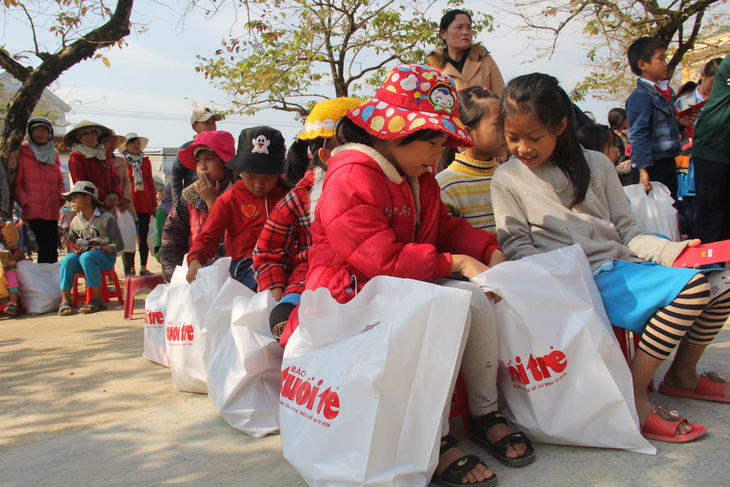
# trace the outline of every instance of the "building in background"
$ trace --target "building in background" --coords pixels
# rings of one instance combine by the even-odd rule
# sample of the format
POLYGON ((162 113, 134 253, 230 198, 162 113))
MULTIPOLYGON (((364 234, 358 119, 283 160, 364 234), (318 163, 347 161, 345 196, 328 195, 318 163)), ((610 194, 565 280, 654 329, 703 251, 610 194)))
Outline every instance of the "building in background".
POLYGON ((683 56, 682 63, 682 84, 691 81, 697 82, 700 78, 700 73, 707 62, 714 58, 726 56, 730 51, 730 27, 723 27, 712 32, 697 41, 694 49, 683 56))

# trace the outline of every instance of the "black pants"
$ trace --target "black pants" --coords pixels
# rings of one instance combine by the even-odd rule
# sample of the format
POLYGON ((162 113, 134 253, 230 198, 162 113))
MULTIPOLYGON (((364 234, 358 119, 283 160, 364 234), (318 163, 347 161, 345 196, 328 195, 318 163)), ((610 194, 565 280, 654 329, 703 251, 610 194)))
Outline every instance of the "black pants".
POLYGON ((696 237, 707 243, 723 240, 730 239, 730 199, 726 192, 730 190, 730 164, 722 164, 694 157, 693 160, 695 171, 696 201, 697 208, 696 225, 696 237))
MULTIPOLYGON (((138 245, 140 256, 140 265, 146 267, 148 259, 149 251, 147 240, 151 215, 150 213, 137 213, 138 220, 136 223, 138 245)), ((134 252, 122 252, 122 258, 125 272, 129 271, 134 269, 134 252)))
POLYGON ((58 244, 59 240, 58 229, 58 221, 50 220, 35 219, 27 221, 35 235, 38 248, 38 254, 37 263, 55 263, 58 259, 58 244))
MULTIPOLYGON (((678 183, 676 167, 676 161, 672 158, 658 159, 653 161, 654 165, 645 168, 648 172, 650 177, 650 181, 655 181, 660 182, 667 186, 670 192, 672 197, 675 201, 675 208, 677 199, 678 183)), ((640 181, 640 176, 639 169, 632 167, 631 176, 631 180, 632 184, 638 184, 640 181)))

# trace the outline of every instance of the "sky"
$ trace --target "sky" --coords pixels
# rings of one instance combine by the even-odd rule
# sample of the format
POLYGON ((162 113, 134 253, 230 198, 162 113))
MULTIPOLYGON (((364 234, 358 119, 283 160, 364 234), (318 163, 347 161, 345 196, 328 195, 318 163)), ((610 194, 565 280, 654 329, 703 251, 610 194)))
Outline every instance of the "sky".
MULTIPOLYGON (((194 69, 198 61, 195 56, 211 56, 231 30, 242 30, 241 22, 235 24, 233 14, 222 12, 207 21, 200 10, 182 17, 186 0, 172 0, 165 3, 147 0, 136 0, 131 20, 148 28, 143 34, 133 33, 126 38, 127 46, 121 49, 113 48, 104 54, 111 64, 108 68, 100 61, 86 60, 66 71, 52 87, 52 92, 73 108, 66 116, 71 125, 85 119, 106 125, 120 134, 135 132, 150 139, 149 148, 176 147, 193 138, 189 117, 195 106, 228 107, 230 99, 194 69)), ((495 32, 480 34, 478 38, 491 52, 506 81, 518 75, 538 71, 555 75, 567 92, 584 77, 586 68, 581 65, 585 50, 580 44, 580 35, 574 32, 562 38, 553 57, 537 59, 524 34, 516 33, 506 25, 512 20, 499 13, 494 13, 497 25, 495 32)), ((271 110, 252 116, 230 116, 218 124, 218 129, 228 131, 237 137, 242 129, 257 125, 268 125, 279 129, 290 142, 302 127, 290 114, 271 110)), ((27 38, 29 32, 11 21, 3 26, 0 42, 10 49, 15 45, 14 38, 27 38)), ((581 109, 593 111, 600 123, 606 123, 607 113, 615 104, 592 100, 579 103, 581 109)), ((435 21, 439 20, 446 1, 438 1, 431 11, 435 21)), ((484 1, 466 5, 475 10, 484 6, 484 1)))

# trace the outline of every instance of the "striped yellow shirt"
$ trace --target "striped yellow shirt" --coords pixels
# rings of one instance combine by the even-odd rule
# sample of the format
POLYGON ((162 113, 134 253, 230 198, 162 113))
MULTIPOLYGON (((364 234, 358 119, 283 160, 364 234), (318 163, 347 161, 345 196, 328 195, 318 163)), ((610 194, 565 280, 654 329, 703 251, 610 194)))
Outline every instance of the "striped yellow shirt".
POLYGON ((457 154, 454 162, 436 176, 441 188, 441 198, 452 215, 464 218, 471 223, 474 228, 481 229, 496 233, 496 229, 491 197, 491 180, 498 165, 495 159, 488 161, 480 161, 466 157, 462 154, 457 154))

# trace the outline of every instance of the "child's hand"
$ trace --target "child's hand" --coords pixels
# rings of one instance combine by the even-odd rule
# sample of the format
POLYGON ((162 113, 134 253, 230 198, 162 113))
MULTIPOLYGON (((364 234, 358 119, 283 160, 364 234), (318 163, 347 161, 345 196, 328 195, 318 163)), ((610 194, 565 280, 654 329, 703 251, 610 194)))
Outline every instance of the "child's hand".
POLYGON ((200 195, 203 199, 208 207, 208 210, 210 210, 215 202, 220 190, 220 184, 219 180, 214 183, 210 180, 206 174, 203 174, 197 183, 197 188, 200 195))
POLYGON ((690 114, 678 120, 680 125, 687 126, 691 126, 695 122, 698 117, 699 112, 693 110, 690 114))
MULTIPOLYGON (((692 239, 688 241, 688 247, 696 247, 700 245, 702 240, 698 239, 692 239)), ((693 268, 699 268, 702 266, 698 263, 693 266, 693 268)), ((680 267, 684 268, 687 268, 687 264, 684 264, 680 267)))
POLYGON ((273 298, 278 302, 283 297, 284 289, 280 287, 275 287, 277 288, 273 288, 270 290, 273 298))
POLYGON ((189 269, 186 278, 188 283, 192 283, 196 278, 198 270, 202 268, 202 265, 196 258, 189 263, 189 269))
POLYGON ((499 250, 496 250, 492 252, 488 264, 489 268, 493 267, 498 264, 506 261, 506 259, 503 252, 499 250))
POLYGON ((644 186, 645 193, 649 193, 651 191, 652 187, 649 174, 647 170, 642 168, 643 169, 639 169, 640 175, 640 184, 643 184, 644 186))
POLYGON ((22 247, 14 247, 12 250, 12 259, 16 262, 22 259, 24 254, 24 251, 22 247))
POLYGON ((472 278, 489 269, 489 267, 476 259, 467 255, 459 254, 452 254, 452 262, 451 273, 459 273, 465 277, 472 278))

